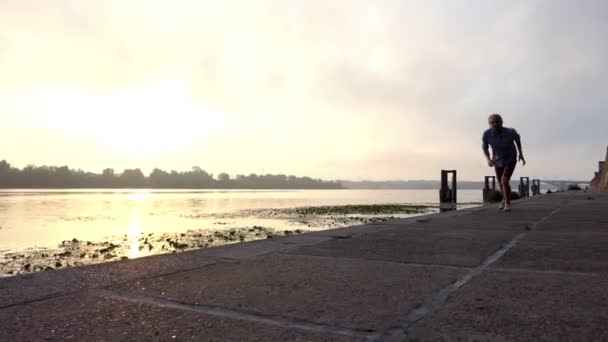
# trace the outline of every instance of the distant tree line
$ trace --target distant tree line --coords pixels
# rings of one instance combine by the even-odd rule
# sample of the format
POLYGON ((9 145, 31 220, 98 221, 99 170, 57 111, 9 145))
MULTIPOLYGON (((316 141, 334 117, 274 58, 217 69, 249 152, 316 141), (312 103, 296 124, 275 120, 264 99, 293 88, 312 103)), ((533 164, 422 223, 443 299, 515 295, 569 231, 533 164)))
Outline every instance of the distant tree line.
POLYGON ((195 189, 210 188, 233 189, 339 189, 343 188, 340 182, 334 181, 325 181, 308 177, 298 177, 291 175, 267 175, 238 175, 233 179, 226 173, 220 173, 217 178, 199 167, 193 167, 192 170, 183 172, 173 171, 168 172, 160 169, 155 169, 147 176, 139 169, 126 169, 121 173, 117 173, 112 169, 104 169, 101 174, 71 169, 66 166, 39 166, 29 165, 21 169, 13 167, 4 159, 0 163, 0 188, 153 188, 176 189, 195 189))

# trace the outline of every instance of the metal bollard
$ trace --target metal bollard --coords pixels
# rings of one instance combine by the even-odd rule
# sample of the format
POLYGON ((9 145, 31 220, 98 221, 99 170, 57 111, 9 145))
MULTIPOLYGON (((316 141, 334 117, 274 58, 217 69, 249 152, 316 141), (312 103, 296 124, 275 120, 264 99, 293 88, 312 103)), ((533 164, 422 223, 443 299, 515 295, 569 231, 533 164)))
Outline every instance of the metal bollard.
POLYGON ((490 200, 492 193, 493 195, 496 191, 496 177, 494 176, 485 176, 483 193, 483 203, 488 203, 493 202, 490 200))
POLYGON ((532 182, 532 195, 535 196, 536 196, 541 194, 541 190, 540 183, 541 183, 540 179, 533 179, 532 182))
POLYGON ((529 177, 520 177, 519 193, 522 198, 525 197, 529 197, 530 195, 530 182, 529 177))
POLYGON ((485 189, 490 189, 495 190, 496 188, 496 177, 494 176, 485 176, 485 189), (490 185, 490 179, 491 181, 491 188, 490 185))
POLYGON ((454 210, 457 208, 457 174, 456 170, 441 170, 441 186, 439 196, 440 194, 440 211, 442 212, 454 210), (449 183, 448 178, 451 173, 452 177, 451 188, 449 183))

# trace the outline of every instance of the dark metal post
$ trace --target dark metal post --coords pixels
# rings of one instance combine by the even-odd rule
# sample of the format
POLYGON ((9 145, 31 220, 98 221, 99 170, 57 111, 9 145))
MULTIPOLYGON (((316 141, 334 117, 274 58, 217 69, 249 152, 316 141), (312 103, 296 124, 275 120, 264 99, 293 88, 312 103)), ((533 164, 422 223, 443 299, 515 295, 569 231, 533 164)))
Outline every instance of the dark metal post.
POLYGON ((441 177, 440 200, 440 211, 448 211, 456 209, 457 199, 457 177, 456 170, 441 170, 441 177), (451 188, 448 179, 450 174, 452 174, 451 188))
POLYGON ((485 185, 484 189, 490 189, 495 190, 496 188, 496 177, 494 176, 485 176, 485 185), (491 181, 491 187, 490 184, 490 179, 491 181))
POLYGON ((532 195, 535 196, 540 195, 541 193, 540 183, 541 183, 540 179, 533 179, 532 182, 532 195))
POLYGON ((483 202, 486 203, 491 202, 490 199, 490 194, 494 193, 496 190, 496 177, 494 176, 485 176, 484 183, 485 184, 482 195, 483 199, 483 202), (491 179, 491 184, 490 182, 491 179))
POLYGON ((529 197, 530 195, 530 184, 529 177, 520 177, 520 179, 519 192, 522 198, 525 197, 529 197))
POLYGON ((454 207, 454 209, 456 209, 457 199, 457 175, 456 170, 453 170, 452 189, 452 195, 454 207))

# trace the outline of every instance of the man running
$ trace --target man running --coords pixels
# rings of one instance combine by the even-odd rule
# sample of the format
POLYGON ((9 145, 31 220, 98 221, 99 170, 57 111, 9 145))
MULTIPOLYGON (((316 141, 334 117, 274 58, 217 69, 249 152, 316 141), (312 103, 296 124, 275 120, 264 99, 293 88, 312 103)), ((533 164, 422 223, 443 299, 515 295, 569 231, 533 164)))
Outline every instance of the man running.
POLYGON ((496 175, 503 198, 499 208, 505 211, 511 211, 511 193, 510 180, 516 166, 518 160, 522 161, 523 165, 527 165, 522 150, 520 136, 515 129, 511 128, 503 127, 503 118, 498 114, 492 114, 488 120, 490 128, 484 132, 482 139, 483 143, 482 146, 483 152, 487 160, 488 165, 495 168, 496 175), (488 146, 492 147, 492 157, 490 157, 488 146))

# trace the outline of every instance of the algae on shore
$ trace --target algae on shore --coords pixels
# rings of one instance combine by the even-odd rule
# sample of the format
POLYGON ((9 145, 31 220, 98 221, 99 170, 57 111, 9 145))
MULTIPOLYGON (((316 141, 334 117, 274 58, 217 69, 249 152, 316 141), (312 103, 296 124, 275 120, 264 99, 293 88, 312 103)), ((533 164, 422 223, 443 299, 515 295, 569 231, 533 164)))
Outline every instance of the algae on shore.
POLYGON ((64 241, 56 248, 33 248, 15 252, 5 252, 0 260, 0 276, 8 276, 41 271, 49 271, 57 269, 146 256, 156 254, 171 253, 226 244, 272 238, 279 236, 302 233, 302 230, 278 231, 258 226, 237 229, 223 230, 189 230, 182 233, 142 234, 137 237, 114 237, 103 242, 80 241, 76 238, 64 241))
POLYGON ((233 213, 200 216, 203 218, 231 219, 238 218, 237 223, 245 222, 241 227, 229 227, 227 221, 215 221, 216 228, 193 229, 171 233, 142 233, 138 236, 114 236, 101 241, 81 241, 76 238, 64 241, 55 248, 33 248, 16 251, 6 251, 0 254, 0 277, 43 271, 50 271, 58 269, 165 253, 172 253, 233 243, 272 238, 295 234, 360 224, 377 223, 396 218, 437 211, 436 207, 420 205, 390 204, 373 204, 369 205, 317 206, 289 208, 244 210, 233 213), (271 227, 252 225, 257 217, 277 222, 271 227))

